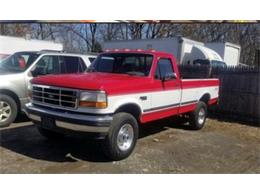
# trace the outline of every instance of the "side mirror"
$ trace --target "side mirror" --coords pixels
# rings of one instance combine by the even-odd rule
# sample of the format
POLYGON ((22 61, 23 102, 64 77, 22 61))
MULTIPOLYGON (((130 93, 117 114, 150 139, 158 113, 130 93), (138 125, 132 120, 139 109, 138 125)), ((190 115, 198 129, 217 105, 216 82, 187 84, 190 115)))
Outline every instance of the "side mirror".
POLYGON ((175 73, 166 73, 164 77, 162 79, 163 82, 176 79, 177 78, 177 74, 175 73))

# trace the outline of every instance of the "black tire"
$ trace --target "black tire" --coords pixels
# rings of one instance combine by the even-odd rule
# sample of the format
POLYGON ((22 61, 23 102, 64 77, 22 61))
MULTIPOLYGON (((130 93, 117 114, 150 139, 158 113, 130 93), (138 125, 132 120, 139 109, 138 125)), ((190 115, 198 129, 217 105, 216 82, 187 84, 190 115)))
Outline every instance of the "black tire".
POLYGON ((183 125, 188 122, 189 122, 189 118, 187 118, 184 116, 176 116, 178 117, 174 117, 173 120, 174 124, 179 125, 183 125))
POLYGON ((0 103, 2 102, 4 106, 5 106, 9 105, 10 107, 10 113, 9 111, 10 115, 7 117, 3 117, 2 119, 1 110, 2 112, 4 111, 3 108, 0 107, 0 116, 1 116, 0 121, 0 127, 6 127, 13 123, 17 116, 18 111, 18 107, 14 99, 10 96, 4 94, 0 94, 0 103))
POLYGON ((43 127, 37 127, 40 134, 44 137, 51 140, 60 140, 64 138, 66 136, 62 134, 57 132, 42 128, 43 127))
MULTIPOLYGON (((128 113, 121 112, 114 115, 113 120, 110 126, 108 135, 107 135, 105 141, 104 139, 103 149, 105 154, 109 159, 114 160, 121 160, 128 157, 133 151, 135 147, 137 139, 138 139, 139 128, 138 123, 134 116, 128 113), (133 137, 132 135, 131 143, 128 148, 124 150, 120 149, 120 148, 124 147, 119 145, 121 144, 118 144, 118 140, 121 134, 118 133, 122 131, 123 127, 129 127, 131 130, 133 137)), ((125 139, 128 140, 128 138, 125 139)))
POLYGON ((206 121, 207 113, 207 106, 204 102, 200 101, 197 104, 196 109, 192 112, 190 113, 189 118, 189 122, 191 129, 195 130, 199 130, 199 129, 203 128, 204 125, 206 121), (200 112, 204 112, 204 118, 200 113, 200 112))

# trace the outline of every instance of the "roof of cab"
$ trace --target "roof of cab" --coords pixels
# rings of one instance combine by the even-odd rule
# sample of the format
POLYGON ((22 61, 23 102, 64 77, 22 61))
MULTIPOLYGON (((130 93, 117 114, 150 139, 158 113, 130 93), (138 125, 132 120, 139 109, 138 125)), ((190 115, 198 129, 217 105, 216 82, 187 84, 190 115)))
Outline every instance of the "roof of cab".
POLYGON ((140 53, 144 54, 159 55, 172 55, 172 54, 167 52, 161 51, 151 50, 135 49, 111 49, 111 50, 109 49, 107 50, 106 50, 101 54, 110 53, 140 53))

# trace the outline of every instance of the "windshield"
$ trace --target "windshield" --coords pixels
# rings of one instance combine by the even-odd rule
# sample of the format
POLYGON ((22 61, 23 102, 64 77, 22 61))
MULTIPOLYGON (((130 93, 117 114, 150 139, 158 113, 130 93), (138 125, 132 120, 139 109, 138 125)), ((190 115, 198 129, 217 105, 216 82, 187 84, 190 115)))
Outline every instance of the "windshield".
POLYGON ((0 54, 0 63, 2 61, 10 55, 0 54))
POLYGON ((1 62, 0 63, 0 72, 2 71, 6 72, 17 73, 23 72, 36 60, 39 55, 39 54, 32 52, 17 52, 7 58, 1 62))
POLYGON ((141 54, 131 53, 133 54, 125 53, 112 53, 110 54, 102 54, 96 59, 93 62, 88 70, 88 72, 101 72, 110 73, 125 74, 141 76, 147 76, 149 75, 153 59, 153 56, 148 54, 141 54))

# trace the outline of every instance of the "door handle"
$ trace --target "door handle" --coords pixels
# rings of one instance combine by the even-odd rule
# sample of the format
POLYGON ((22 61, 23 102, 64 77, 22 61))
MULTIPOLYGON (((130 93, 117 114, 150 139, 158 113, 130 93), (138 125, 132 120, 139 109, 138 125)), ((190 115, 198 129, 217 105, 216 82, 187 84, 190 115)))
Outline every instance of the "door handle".
POLYGON ((140 99, 144 101, 145 100, 147 100, 147 96, 140 96, 140 99))

